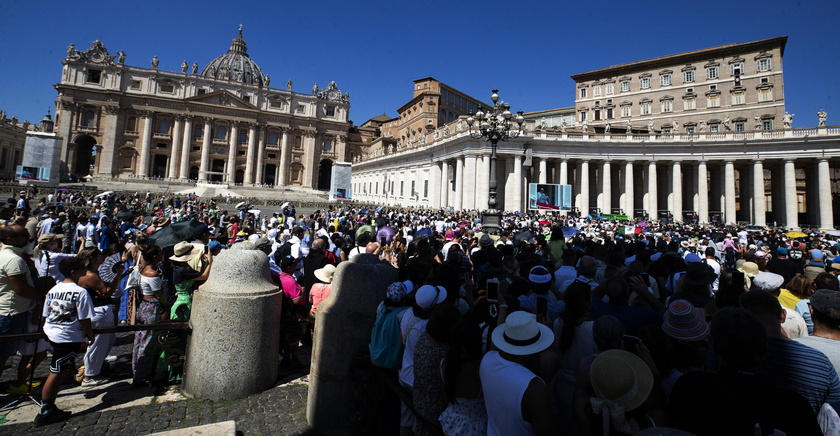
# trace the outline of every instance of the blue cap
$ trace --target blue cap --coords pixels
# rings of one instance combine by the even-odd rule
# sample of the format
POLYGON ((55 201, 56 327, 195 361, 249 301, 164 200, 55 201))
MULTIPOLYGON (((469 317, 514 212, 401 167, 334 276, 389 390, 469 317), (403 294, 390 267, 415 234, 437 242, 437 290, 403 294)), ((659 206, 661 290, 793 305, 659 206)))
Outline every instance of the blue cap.
POLYGON ((781 256, 787 256, 789 253, 788 249, 784 247, 781 247, 777 248, 777 254, 781 256))

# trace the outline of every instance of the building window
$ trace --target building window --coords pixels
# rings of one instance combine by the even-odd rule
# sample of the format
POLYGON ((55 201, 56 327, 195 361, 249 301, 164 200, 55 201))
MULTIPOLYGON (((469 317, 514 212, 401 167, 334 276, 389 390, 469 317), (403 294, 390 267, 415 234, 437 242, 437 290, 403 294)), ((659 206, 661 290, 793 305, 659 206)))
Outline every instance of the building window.
POLYGON ((326 116, 329 117, 334 117, 336 112, 336 107, 332 105, 328 105, 327 107, 326 105, 326 116))
POLYGON ((298 104, 296 111, 298 113, 304 113, 305 111, 305 105, 301 104, 298 104))
POLYGON ((715 125, 710 125, 709 128, 710 133, 718 133, 719 131, 719 127, 716 123, 715 125))
POLYGON ((631 115, 631 106, 629 105, 625 105, 621 106, 621 116, 624 117, 630 117, 631 115))
POLYGON ((714 67, 710 67, 706 68, 706 79, 709 80, 715 79, 719 78, 719 67, 715 66, 714 67))
POLYGON ((199 126, 197 126, 194 128, 193 137, 196 138, 201 138, 203 135, 203 127, 199 126))
POLYGON ((670 86, 672 83, 672 75, 670 74, 662 74, 660 77, 660 82, 661 86, 670 86))
POLYGON ((695 80, 695 73, 692 69, 688 71, 684 71, 683 74, 683 81, 687 83, 690 82, 694 82, 695 80))
POLYGON ((102 71, 100 70, 92 69, 87 71, 86 82, 89 83, 96 83, 96 84, 100 83, 101 79, 102 71))
POLYGON ((323 152, 330 153, 328 152, 332 152, 332 141, 331 139, 327 139, 323 141, 323 152))
POLYGON ((582 99, 587 97, 587 89, 585 88, 581 88, 580 91, 580 98, 582 99))
POLYGON ((297 149, 302 149, 302 142, 303 138, 301 136, 297 136, 295 137, 294 148, 297 149))
POLYGON ((763 120, 762 123, 762 129, 766 131, 772 130, 773 128, 773 121, 771 120, 763 120))
POLYGON ((732 104, 735 105, 741 105, 745 103, 744 94, 742 91, 737 91, 732 93, 732 104))
POLYGON ((207 90, 203 88, 199 88, 196 95, 202 95, 206 94, 207 90))
POLYGON ((400 196, 403 196, 404 194, 404 181, 401 181, 400 184, 400 196))
POLYGON ((641 102, 640 109, 641 115, 650 115, 651 113, 651 107, 650 103, 646 102, 642 103, 641 102))
POLYGON ((711 95, 707 97, 707 107, 712 108, 716 107, 720 107, 720 102, 719 95, 711 95))
POLYGON ((596 121, 601 119, 600 112, 601 111, 597 109, 595 110, 594 111, 594 120, 596 120, 596 121))
POLYGON ((423 196, 424 198, 428 198, 428 194, 429 182, 428 180, 424 180, 424 191, 423 196))
POLYGON ((161 119, 158 124, 158 128, 157 133, 160 134, 168 134, 170 129, 170 123, 169 119, 161 119))
POLYGON ((601 96, 601 87, 600 85, 597 85, 593 86, 593 96, 601 96))
POLYGON ((174 93, 174 86, 171 84, 161 84, 160 87, 160 91, 163 93, 174 93))
POLYGON ((768 88, 766 89, 760 89, 759 92, 759 102, 765 102, 772 101, 773 99, 772 93, 772 89, 768 88))
POLYGON ((649 89, 651 85, 649 77, 645 77, 640 79, 640 88, 643 89, 649 89))
POLYGON ((758 72, 763 72, 770 71, 771 69, 771 59, 769 58, 763 58, 765 59, 760 59, 756 61, 756 67, 758 72))
POLYGON ((215 138, 218 139, 225 139, 227 131, 226 126, 222 125, 218 125, 220 126, 217 126, 215 138))
POLYGON ((607 83, 605 86, 605 90, 607 95, 610 95, 614 93, 614 84, 612 83, 607 83))
POLYGON ((620 82, 620 88, 621 92, 626 92, 630 91, 630 81, 628 80, 629 81, 624 81, 620 82))
POLYGON ((745 130, 745 123, 743 122, 736 122, 735 125, 735 131, 738 132, 744 132, 745 130))
POLYGON ((587 120, 587 112, 585 111, 581 111, 580 114, 580 121, 583 122, 587 120))
POLYGON ((693 126, 689 126, 685 128, 685 133, 688 134, 694 134, 695 132, 695 127, 693 126))
POLYGON ((268 144, 272 146, 277 146, 278 144, 278 133, 276 132, 270 132, 268 136, 268 144))
POLYGON ((672 101, 670 100, 662 100, 661 103, 661 112, 665 113, 666 112, 672 112, 672 101))
POLYGON ((141 81, 137 80, 132 80, 130 85, 130 89, 135 90, 140 90, 141 88, 141 81))
POLYGON ((692 110, 696 109, 695 102, 695 98, 691 97, 684 99, 684 110, 692 110))
POLYGON ((127 119, 125 129, 128 132, 136 132, 137 118, 132 116, 127 119))
POLYGON ((248 141, 248 136, 247 132, 243 131, 239 133, 239 142, 242 143, 247 143, 248 141))
POLYGON ((607 108, 606 115, 606 119, 610 119, 614 118, 613 112, 613 108, 607 108))
POLYGON ((95 126, 95 112, 91 110, 89 110, 84 112, 82 121, 82 125, 83 127, 94 128, 95 126))
POLYGON ((735 63, 730 64, 730 73, 732 76, 739 75, 743 75, 744 71, 744 67, 743 63, 739 62, 735 63))

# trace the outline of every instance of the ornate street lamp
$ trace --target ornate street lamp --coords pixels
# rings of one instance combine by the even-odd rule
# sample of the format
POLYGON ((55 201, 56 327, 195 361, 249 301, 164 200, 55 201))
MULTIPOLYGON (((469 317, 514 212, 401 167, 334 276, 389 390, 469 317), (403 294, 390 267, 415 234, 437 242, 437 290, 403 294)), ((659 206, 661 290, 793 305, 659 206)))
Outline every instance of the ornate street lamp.
POLYGON ((509 104, 499 100, 498 90, 493 88, 491 98, 494 105, 486 114, 480 106, 475 114, 470 113, 466 121, 469 128, 470 136, 475 139, 479 139, 490 142, 492 146, 490 170, 488 209, 482 213, 482 228, 487 233, 496 234, 501 226, 501 212, 497 207, 496 150, 499 141, 505 141, 518 137, 522 132, 525 120, 523 116, 523 111, 519 110, 514 120, 509 104))

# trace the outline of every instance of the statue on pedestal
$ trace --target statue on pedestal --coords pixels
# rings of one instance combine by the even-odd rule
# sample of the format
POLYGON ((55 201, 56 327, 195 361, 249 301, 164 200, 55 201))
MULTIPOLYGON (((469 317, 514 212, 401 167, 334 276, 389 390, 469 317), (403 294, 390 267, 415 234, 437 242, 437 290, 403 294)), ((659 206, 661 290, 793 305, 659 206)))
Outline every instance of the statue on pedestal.
POLYGON ((181 65, 181 69, 182 73, 186 73, 188 69, 189 66, 186 60, 183 60, 181 65))
POLYGON ((292 89, 292 81, 290 78, 287 82, 286 86, 288 91, 291 91, 292 89))
POLYGON ((704 132, 706 128, 706 124, 704 120, 702 118, 699 122, 699 132, 704 132))
POLYGON ((124 51, 122 50, 121 50, 117 52, 117 59, 119 64, 124 64, 124 63, 126 59, 126 55, 124 51))
POLYGON ((760 117, 758 115, 754 115, 754 130, 761 130, 762 124, 760 117))
POLYGON ((605 133, 610 133, 611 131, 611 124, 610 122, 606 122, 604 130, 605 133))
POLYGON ((630 120, 627 120, 626 133, 626 135, 631 135, 632 133, 632 124, 630 120))
POLYGON ((648 122, 647 126, 649 134, 654 132, 654 123, 652 119, 649 119, 648 122))
POLYGON ((794 114, 791 114, 787 112, 783 115, 783 124, 784 128, 788 129, 792 128, 792 122, 794 114))
POLYGON ((584 120, 582 123, 582 132, 584 133, 588 133, 588 121, 584 120))
POLYGON ((313 87, 312 89, 313 95, 317 95, 319 91, 319 88, 317 82, 316 82, 313 87))
POLYGON ((157 56, 156 55, 152 58, 151 63, 151 65, 153 69, 157 69, 159 65, 159 60, 157 56))
POLYGON ((818 117, 818 127, 824 127, 826 124, 827 117, 827 113, 822 109, 817 113, 818 117))
POLYGON ((679 133, 679 129, 680 125, 675 119, 672 119, 672 129, 675 134, 679 133))
POLYGON ((562 120, 560 124, 560 127, 561 133, 566 133, 567 131, 567 124, 565 120, 562 120))
POLYGON ((731 130, 730 123, 730 117, 728 114, 723 121, 722 124, 727 131, 731 130))
POLYGON ((75 57, 76 53, 75 46, 72 42, 68 47, 67 50, 67 58, 71 58, 75 57))
POLYGON ((266 87, 269 87, 270 83, 270 79, 269 75, 265 75, 264 82, 266 87))

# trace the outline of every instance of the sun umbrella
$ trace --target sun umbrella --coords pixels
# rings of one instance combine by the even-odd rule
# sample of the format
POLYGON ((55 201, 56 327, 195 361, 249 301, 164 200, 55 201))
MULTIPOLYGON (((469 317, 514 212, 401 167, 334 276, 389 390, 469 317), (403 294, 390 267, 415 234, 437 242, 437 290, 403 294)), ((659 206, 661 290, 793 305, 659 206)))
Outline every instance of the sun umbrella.
POLYGON ((834 230, 826 232, 827 235, 834 236, 840 236, 840 231, 834 230))
POLYGON ((246 212, 253 214, 258 215, 256 214, 261 214, 261 210, 255 209, 250 209, 246 212))
POLYGON ((114 194, 114 191, 106 191, 104 192, 99 194, 94 197, 96 198, 103 197, 109 195, 114 194))
POLYGON ((170 224, 152 234, 148 239, 150 244, 159 246, 163 248, 174 246, 179 242, 191 240, 194 236, 194 228, 201 224, 197 219, 191 219, 176 223, 170 224))
POLYGON ((650 225, 646 222, 642 221, 642 222, 637 223, 637 226, 646 227, 647 227, 650 225))
POLYGON ((355 236, 358 241, 359 236, 367 232, 373 233, 373 227, 370 225, 363 225, 357 229, 355 236))
POLYGON ((431 238, 432 234, 432 230, 427 227, 426 227, 419 229, 415 234, 415 238, 423 238, 421 237, 431 238))
POLYGON ((128 221, 133 219, 135 214, 131 211, 127 210, 122 210, 116 214, 116 218, 124 221, 128 221))
POLYGON ((551 221, 544 220, 540 220, 542 221, 538 221, 538 225, 539 224, 544 226, 552 224, 549 222, 551 221))
POLYGON ((471 223, 470 221, 461 221, 463 222, 459 222, 457 225, 458 228, 465 229, 470 227, 471 223))
POLYGON ((581 231, 579 228, 575 227, 564 227, 562 230, 564 237, 569 238, 569 237, 573 237, 581 231))
POLYGON ((796 231, 790 231, 792 232, 788 232, 784 235, 787 236, 789 238, 799 238, 808 236, 805 233, 796 231))
POLYGON ((384 237, 386 242, 386 243, 390 243, 394 236, 395 232, 393 228, 389 226, 384 226, 377 231, 376 238, 377 241, 381 241, 384 237))
POLYGON ((533 232, 529 230, 523 230, 513 235, 513 247, 519 247, 524 241, 528 241, 534 238, 535 236, 533 232))
POLYGON ((236 209, 239 209, 245 206, 247 204, 244 201, 237 203, 235 206, 236 209))

